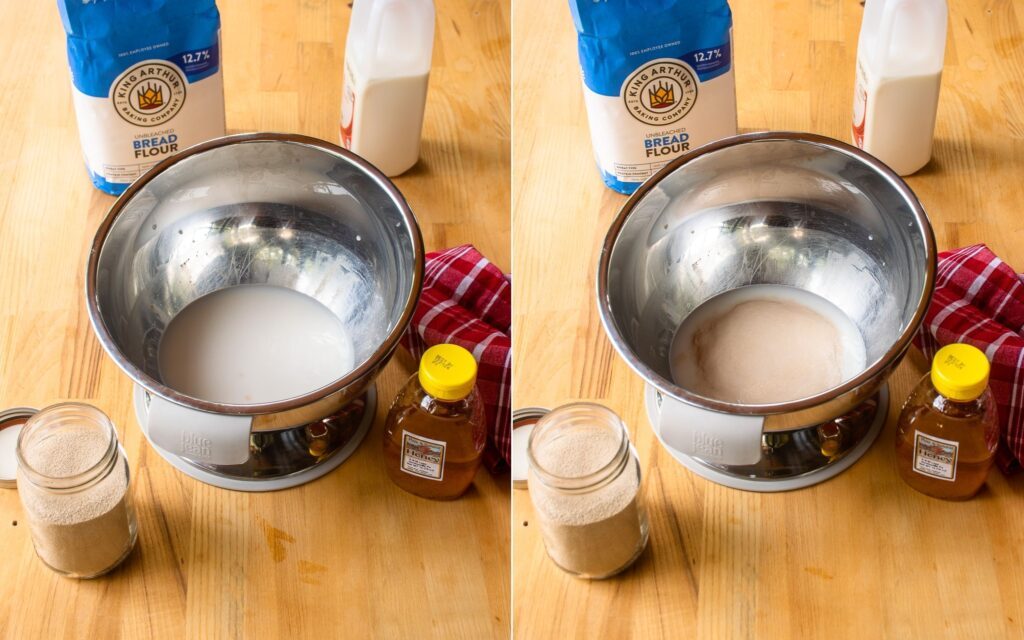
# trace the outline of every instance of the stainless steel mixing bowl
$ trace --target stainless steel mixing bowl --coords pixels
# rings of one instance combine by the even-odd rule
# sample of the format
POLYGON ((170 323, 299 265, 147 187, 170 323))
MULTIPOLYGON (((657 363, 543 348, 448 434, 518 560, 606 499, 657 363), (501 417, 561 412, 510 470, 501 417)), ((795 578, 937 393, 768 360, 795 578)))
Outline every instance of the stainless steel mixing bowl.
POLYGON ((936 269, 936 249, 931 227, 918 199, 895 173, 870 155, 850 146, 822 136, 792 133, 754 133, 717 141, 671 162, 637 190, 620 211, 607 234, 598 266, 597 293, 601 318, 611 342, 626 362, 662 395, 707 412, 737 416, 762 416, 764 431, 785 431, 822 423, 846 413, 876 393, 907 350, 930 301, 936 269), (808 290, 832 302, 855 322, 866 342, 868 364, 861 373, 834 388, 797 401, 758 405, 735 404, 702 396, 673 382, 668 368, 672 336, 690 310, 716 294, 750 284, 784 284, 808 290))
POLYGON ((103 347, 119 366, 150 394, 184 408, 211 414, 249 417, 253 431, 280 430, 326 417, 361 395, 391 356, 412 315, 421 288, 424 254, 418 225, 403 197, 379 171, 356 155, 328 143, 304 136, 261 133, 231 136, 200 144, 160 163, 124 191, 98 228, 88 261, 86 292, 90 320, 103 347), (282 401, 245 405, 220 403, 189 396, 163 383, 157 361, 159 342, 170 320, 190 302, 213 291, 242 284, 271 284, 290 288, 315 298, 336 315, 354 338, 357 367, 325 387, 282 401))

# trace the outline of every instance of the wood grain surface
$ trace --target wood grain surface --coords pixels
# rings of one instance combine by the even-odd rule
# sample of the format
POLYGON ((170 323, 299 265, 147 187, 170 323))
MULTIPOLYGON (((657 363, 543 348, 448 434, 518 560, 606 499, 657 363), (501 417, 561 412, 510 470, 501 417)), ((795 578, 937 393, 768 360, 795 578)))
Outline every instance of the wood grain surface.
MULTIPOLYGON (((892 379, 890 419, 878 442, 861 461, 833 481, 793 493, 753 494, 724 488, 691 474, 660 449, 642 411, 642 382, 615 354, 600 325, 593 294, 599 247, 610 221, 625 198, 604 187, 593 164, 568 2, 516 0, 513 15, 513 204, 516 406, 554 406, 580 398, 605 403, 626 419, 641 459, 652 527, 650 546, 633 569, 613 580, 589 583, 562 574, 546 557, 527 492, 513 491, 513 613, 517 638, 731 637, 744 638, 1024 638, 1024 478, 992 474, 981 496, 967 503, 945 503, 916 493, 901 482, 893 467, 893 416, 924 368, 921 356, 907 359, 892 379)), ((1021 272, 1024 266, 1024 4, 1007 1, 950 2, 950 27, 933 162, 908 180, 932 218, 941 250, 982 241, 1021 272)), ((732 0, 740 130, 793 129, 849 139, 857 36, 863 7, 855 0, 732 0)))
MULTIPOLYGON (((72 105, 63 36, 55 2, 0 2, 0 289, 0 407, 80 400, 99 406, 115 421, 129 457, 140 529, 138 546, 122 569, 97 581, 76 581, 58 577, 35 558, 17 494, 0 488, 0 638, 167 638, 507 637, 509 632, 509 478, 481 472, 467 497, 452 503, 430 502, 402 492, 386 478, 380 453, 380 416, 412 369, 409 357, 396 358, 379 379, 378 423, 355 455, 327 477, 300 488, 269 494, 242 494, 206 486, 177 472, 146 444, 131 412, 130 381, 101 350, 88 324, 82 291, 87 246, 113 198, 93 189, 83 167, 72 105)), ((421 163, 396 181, 420 221, 428 251, 470 241, 505 270, 510 267, 509 200, 509 1, 440 3, 421 163)), ((344 44, 351 8, 343 0, 220 0, 228 129, 233 132, 273 129, 337 140, 344 44)))

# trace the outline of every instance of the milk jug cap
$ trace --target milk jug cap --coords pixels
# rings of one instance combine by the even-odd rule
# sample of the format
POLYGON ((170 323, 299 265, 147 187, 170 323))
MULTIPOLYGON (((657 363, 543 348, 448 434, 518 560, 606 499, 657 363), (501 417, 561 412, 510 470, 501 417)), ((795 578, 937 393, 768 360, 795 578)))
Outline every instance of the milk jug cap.
POLYGON ((972 401, 981 395, 988 385, 990 366, 988 359, 982 351, 969 344, 955 343, 941 348, 934 357, 931 372, 931 381, 937 391, 945 397, 955 401, 964 402, 972 401))
POLYGON ((446 401, 456 401, 466 397, 472 390, 475 384, 477 373, 477 364, 472 354, 463 347, 452 344, 440 344, 429 348, 421 358, 418 375, 419 382, 425 391, 433 397, 446 401))

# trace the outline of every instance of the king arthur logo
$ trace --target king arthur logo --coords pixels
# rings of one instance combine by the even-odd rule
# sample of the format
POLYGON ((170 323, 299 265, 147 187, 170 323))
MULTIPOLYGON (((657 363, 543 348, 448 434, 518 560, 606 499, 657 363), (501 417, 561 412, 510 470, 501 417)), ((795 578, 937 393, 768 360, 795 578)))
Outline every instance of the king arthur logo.
POLYGON ((656 87, 648 89, 649 93, 649 99, 652 109, 659 109, 671 107, 675 102, 674 93, 674 86, 663 83, 659 83, 656 87))
POLYGON ((142 88, 137 89, 138 109, 144 111, 157 109, 163 105, 163 92, 161 87, 150 84, 142 88))
POLYGON ((681 119, 692 109, 697 99, 698 83, 696 76, 689 66, 677 59, 660 59, 649 62, 635 70, 626 80, 621 91, 625 103, 631 115, 641 122, 654 126, 666 125, 681 119))
POLYGON ((180 69, 172 63, 160 59, 138 63, 121 74, 111 87, 111 100, 119 116, 131 124, 144 127, 153 127, 167 123, 181 110, 186 97, 186 80, 180 69))

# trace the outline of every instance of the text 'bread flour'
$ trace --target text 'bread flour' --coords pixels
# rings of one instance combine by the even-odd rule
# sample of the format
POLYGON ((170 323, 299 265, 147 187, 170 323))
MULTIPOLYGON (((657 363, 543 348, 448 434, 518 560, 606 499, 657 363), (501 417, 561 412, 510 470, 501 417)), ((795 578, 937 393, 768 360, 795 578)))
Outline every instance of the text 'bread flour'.
POLYGON ((67 47, 79 133, 86 164, 94 186, 108 193, 119 194, 133 181, 159 161, 194 144, 225 134, 224 104, 219 41, 220 18, 214 0, 139 0, 131 3, 112 0, 59 0, 61 16, 67 35, 67 47))
POLYGON ((726 0, 661 0, 646 8, 625 0, 569 0, 578 34, 578 52, 583 75, 584 93, 595 156, 604 181, 611 188, 627 194, 671 160, 701 145, 736 133, 736 103, 732 61, 731 12, 726 0))

